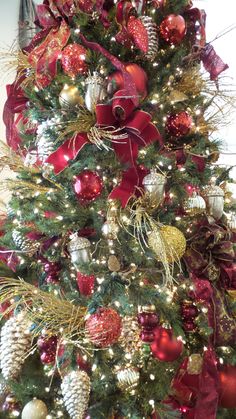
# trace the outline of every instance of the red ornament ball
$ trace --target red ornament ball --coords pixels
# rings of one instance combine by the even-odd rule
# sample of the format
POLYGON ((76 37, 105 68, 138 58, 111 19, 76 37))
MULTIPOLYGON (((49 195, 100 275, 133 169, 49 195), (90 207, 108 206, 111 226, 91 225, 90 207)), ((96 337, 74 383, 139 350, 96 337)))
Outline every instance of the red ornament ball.
MULTIPOLYGON (((147 95, 147 90, 148 78, 146 73, 143 69, 143 68, 138 65, 134 63, 127 63, 129 64, 125 64, 126 71, 130 74, 136 87, 138 93, 141 97, 143 100, 147 95)), ((108 77, 108 92, 113 94, 113 93, 124 88, 124 79, 121 71, 118 70, 114 72, 108 77)))
POLYGON ((236 392, 236 366, 228 365, 223 365, 225 366, 220 366, 219 371, 219 406, 225 408, 236 408, 236 396, 235 398, 236 392))
POLYGON ((84 171, 79 174, 80 175, 75 176, 74 185, 74 190, 78 199, 83 202, 86 201, 92 201, 98 197, 101 193, 103 185, 101 178, 99 177, 97 173, 89 170, 84 170, 84 171))
POLYGON ((172 136, 178 138, 188 134, 191 128, 192 123, 192 119, 190 115, 185 111, 181 111, 181 112, 174 114, 172 114, 167 117, 166 126, 166 131, 172 136))
POLYGON ((155 334, 154 340, 151 345, 151 349, 153 356, 161 361, 172 362, 179 358, 182 352, 183 348, 183 344, 181 340, 176 339, 173 335, 172 329, 167 329, 163 327, 157 327, 154 332, 155 334))
POLYGON ((89 317, 86 322, 86 330, 89 338, 95 346, 103 348, 116 343, 121 333, 121 329, 122 325, 121 319, 119 315, 116 311, 111 308, 100 308, 97 312, 89 317))
POLYGON ((47 365, 52 364, 54 363, 56 358, 56 354, 51 352, 42 352, 40 356, 40 361, 41 359, 42 364, 47 365))
POLYGON ((86 62, 85 62, 87 50, 81 45, 74 43, 75 44, 70 44, 66 47, 64 49, 62 52, 61 62, 64 73, 71 77, 75 77, 79 74, 86 74, 88 70, 88 68, 86 62))
POLYGON ((163 39, 170 44, 176 45, 180 44, 184 37, 186 33, 186 24, 184 18, 180 15, 170 14, 163 20, 160 26, 160 33, 163 39))
POLYGON ((93 275, 87 275, 80 272, 77 272, 77 283, 80 293, 84 296, 91 296, 92 292, 93 294, 95 280, 95 276, 93 275))

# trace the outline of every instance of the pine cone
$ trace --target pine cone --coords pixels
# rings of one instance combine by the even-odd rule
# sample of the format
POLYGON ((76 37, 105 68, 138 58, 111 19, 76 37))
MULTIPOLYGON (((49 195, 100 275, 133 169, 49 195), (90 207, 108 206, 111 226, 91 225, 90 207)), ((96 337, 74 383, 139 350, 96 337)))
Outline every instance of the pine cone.
POLYGON ((43 136, 39 138, 38 142, 37 140, 37 145, 38 155, 39 159, 43 162, 45 162, 47 158, 53 152, 55 147, 54 148, 55 143, 48 138, 43 136))
POLYGON ((37 241, 34 241, 27 238, 21 231, 17 230, 13 230, 12 235, 13 240, 18 249, 26 253, 27 253, 28 256, 33 256, 37 251, 40 245, 41 244, 37 241))
POLYGON ((24 362, 25 356, 30 347, 31 343, 31 338, 30 331, 31 322, 26 317, 23 312, 18 315, 10 318, 4 325, 1 330, 0 355, 0 361, 3 377, 7 380, 16 378, 20 372, 22 366, 24 362))
POLYGON ((86 410, 88 405, 89 400, 90 388, 90 380, 88 374, 84 371, 76 370, 72 371, 64 377, 61 386, 62 393, 65 406, 71 418, 72 419, 83 419, 86 410))
POLYGON ((145 56, 148 60, 153 61, 155 58, 157 54, 158 50, 158 43, 157 26, 153 21, 151 17, 147 16, 141 16, 140 20, 141 20, 143 24, 147 31, 148 37, 148 51, 145 55, 145 56))
POLYGON ((120 337, 118 342, 125 352, 131 354, 131 355, 136 351, 140 349, 142 345, 142 343, 140 339, 140 328, 136 317, 134 316, 125 316, 122 320, 122 329, 120 337))

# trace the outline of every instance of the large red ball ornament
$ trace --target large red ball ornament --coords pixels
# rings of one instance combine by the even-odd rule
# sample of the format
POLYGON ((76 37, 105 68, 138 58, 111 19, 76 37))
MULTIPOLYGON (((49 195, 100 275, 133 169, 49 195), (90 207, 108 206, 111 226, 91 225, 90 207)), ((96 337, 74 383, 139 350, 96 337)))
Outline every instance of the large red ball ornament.
POLYGON ((102 182, 101 178, 99 177, 97 173, 89 170, 85 170, 82 172, 74 178, 74 190, 78 199, 82 201, 92 201, 98 197, 101 193, 103 185, 102 182))
POLYGON ((166 125, 166 129, 169 134, 174 137, 178 138, 188 134, 191 128, 192 124, 192 119, 190 115, 185 111, 181 111, 181 112, 174 114, 169 115, 167 118, 166 125))
POLYGON ((172 329, 167 329, 163 327, 159 327, 154 330, 155 335, 154 340, 151 345, 152 354, 156 358, 161 361, 172 362, 179 358, 182 352, 183 348, 183 344, 181 340, 176 339, 173 335, 172 329))
POLYGON ((86 330, 89 338, 95 346, 100 347, 106 347, 115 343, 118 339, 121 333, 121 329, 122 325, 121 319, 118 313, 114 310, 110 308, 100 308, 97 312, 89 317, 86 322, 86 330))
POLYGON ((171 14, 165 18, 162 22, 160 26, 160 33, 163 39, 170 44, 176 45, 180 44, 184 37, 186 33, 186 24, 184 18, 180 15, 171 14))
POLYGON ((87 73, 88 68, 86 62, 85 62, 87 50, 81 45, 75 43, 73 44, 69 44, 62 52, 61 62, 64 73, 71 77, 75 77, 79 74, 83 74, 87 73))
POLYGON ((219 371, 219 406, 225 408, 236 408, 236 366, 226 365, 222 366, 220 366, 219 371))
MULTIPOLYGON (((138 65, 134 63, 127 63, 129 64, 125 64, 126 71, 132 76, 133 82, 134 82, 138 93, 143 100, 147 95, 147 88, 148 80, 147 75, 143 68, 138 65)), ((124 88, 124 79, 121 71, 118 70, 114 72, 108 77, 108 92, 111 93, 115 93, 115 92, 124 88)))
POLYGON ((92 292, 93 294, 95 280, 95 276, 93 275, 87 275, 80 272, 77 272, 77 284, 81 295, 86 296, 91 296, 92 292))

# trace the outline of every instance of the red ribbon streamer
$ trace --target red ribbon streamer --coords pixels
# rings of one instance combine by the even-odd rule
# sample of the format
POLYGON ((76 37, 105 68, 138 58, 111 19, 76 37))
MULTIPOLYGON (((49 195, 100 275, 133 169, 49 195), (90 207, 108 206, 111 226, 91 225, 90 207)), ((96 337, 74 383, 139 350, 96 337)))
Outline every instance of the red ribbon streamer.
POLYGON ((121 202, 122 208, 126 207, 127 204, 130 198, 134 195, 138 193, 139 193, 138 188, 142 187, 142 182, 144 178, 148 173, 148 170, 142 167, 138 166, 131 168, 123 172, 122 180, 120 184, 115 188, 113 190, 109 196, 110 199, 118 200, 121 202))

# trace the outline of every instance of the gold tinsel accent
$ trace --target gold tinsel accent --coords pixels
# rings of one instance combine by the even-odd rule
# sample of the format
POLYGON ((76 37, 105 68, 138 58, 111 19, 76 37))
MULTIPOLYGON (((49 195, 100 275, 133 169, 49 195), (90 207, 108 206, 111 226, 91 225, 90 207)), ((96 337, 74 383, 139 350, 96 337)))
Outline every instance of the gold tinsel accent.
POLYGON ((33 83, 35 78, 35 71, 31 65, 28 60, 28 55, 24 52, 13 47, 6 51, 0 51, 0 70, 2 66, 2 73, 7 74, 15 73, 17 70, 17 80, 20 80, 21 77, 26 75, 22 81, 21 85, 26 87, 29 83, 33 83))
MULTIPOLYGON (((5 179, 0 182, 0 190, 5 191, 11 191, 15 192, 19 190, 24 191, 24 193, 32 193, 38 192, 42 194, 45 194, 53 191, 55 188, 43 186, 39 185, 40 184, 24 181, 20 179, 5 179)), ((57 189, 61 189, 62 190, 61 186, 51 181, 54 186, 56 186, 57 189)), ((51 180, 47 178, 48 182, 49 181, 51 180)))
MULTIPOLYGON (((23 156, 20 155, 14 152, 14 150, 7 145, 7 144, 0 140, 0 171, 4 169, 8 165, 9 169, 17 173, 21 171, 21 170, 25 170, 26 168, 24 164, 23 156)), ((39 173, 39 169, 32 166, 31 167, 27 167, 27 171, 33 173, 39 173)))
POLYGON ((109 151, 110 147, 106 145, 105 141, 110 142, 116 142, 118 143, 123 140, 127 138, 127 134, 126 133, 122 133, 122 128, 118 128, 116 129, 113 127, 109 127, 111 128, 110 130, 99 127, 93 126, 90 130, 88 134, 88 138, 91 143, 93 143, 100 149, 104 148, 105 149, 109 151))
POLYGON ((74 338, 75 340, 81 337, 84 320, 87 310, 85 307, 78 307, 72 304, 71 302, 61 298, 57 298, 54 294, 45 292, 37 288, 21 279, 17 280, 12 278, 0 278, 0 304, 10 300, 11 304, 3 314, 7 314, 13 310, 20 308, 26 312, 28 317, 35 325, 35 327, 32 332, 33 336, 36 337, 42 333, 42 329, 46 329, 49 334, 56 335, 60 333, 68 340, 74 338))
POLYGON ((90 113, 85 107, 81 106, 79 107, 78 108, 78 119, 64 122, 57 124, 57 128, 60 132, 60 134, 58 138, 58 140, 64 139, 65 136, 72 135, 75 137, 77 133, 88 132, 93 127, 96 121, 94 114, 90 113))

